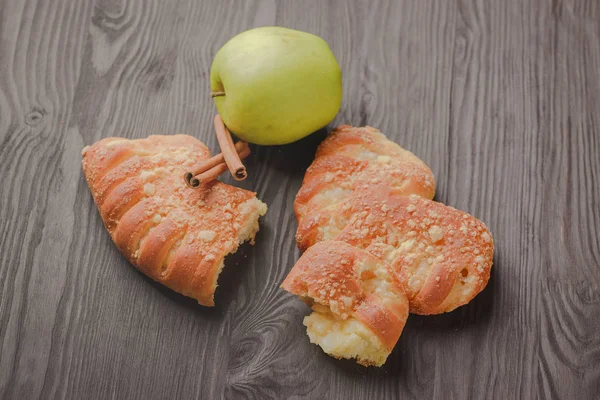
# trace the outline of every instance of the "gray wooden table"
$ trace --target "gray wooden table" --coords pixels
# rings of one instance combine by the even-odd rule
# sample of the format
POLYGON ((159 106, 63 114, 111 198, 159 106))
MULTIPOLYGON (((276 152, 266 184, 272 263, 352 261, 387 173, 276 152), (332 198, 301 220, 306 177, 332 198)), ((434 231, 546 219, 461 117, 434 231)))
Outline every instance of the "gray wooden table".
POLYGON ((600 391, 600 0, 381 1, 83 0, 1 0, 0 11, 0 399, 189 399, 244 399, 523 398, 598 399, 600 391), (204 308, 144 277, 126 262, 107 236, 80 169, 80 151, 85 145, 107 136, 144 137, 150 134, 189 133, 217 149, 210 122, 215 110, 209 95, 208 74, 214 52, 232 35, 252 27, 275 24, 320 34, 331 46, 343 69, 345 101, 334 124, 374 125, 427 162, 437 177, 437 199, 481 218, 495 235, 496 255, 490 285, 472 303, 449 314, 432 317, 411 316, 398 344, 383 369, 367 368, 329 358, 307 340, 301 321, 308 308, 278 287, 298 256, 292 202, 324 130, 295 145, 256 149, 248 162, 250 178, 241 185, 254 190, 270 207, 254 247, 245 246, 227 261, 213 309, 204 308))

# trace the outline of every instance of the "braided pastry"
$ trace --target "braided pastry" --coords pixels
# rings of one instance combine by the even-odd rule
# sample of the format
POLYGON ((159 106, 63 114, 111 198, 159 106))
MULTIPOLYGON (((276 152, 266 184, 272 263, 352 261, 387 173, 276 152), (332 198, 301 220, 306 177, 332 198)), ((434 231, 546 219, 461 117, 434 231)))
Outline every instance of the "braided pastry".
MULTIPOLYGON (((356 128, 344 126, 334 130, 319 147, 314 162, 308 169, 295 203, 295 210, 299 225, 296 237, 299 248, 309 253, 317 245, 321 254, 328 254, 329 247, 338 248, 341 242, 366 251, 388 265, 408 299, 410 312, 418 314, 436 314, 451 311, 473 299, 486 285, 489 280, 494 248, 492 237, 484 224, 473 216, 432 200, 434 193, 434 181, 430 169, 415 156, 386 139, 381 133, 373 128, 356 128)), ((298 261, 286 280, 299 275, 296 270, 305 264, 298 261)), ((283 288, 293 293, 303 296, 296 288, 284 282, 283 288)), ((341 334, 337 324, 330 335, 341 334)), ((322 346, 328 354, 339 355, 322 346)), ((363 336, 364 342, 374 340, 363 336)), ((309 332, 313 343, 314 335, 309 332)))
POLYGON ((304 243, 303 237, 342 241, 367 251, 388 263, 395 272, 410 302, 410 312, 418 314, 436 314, 450 311, 467 303, 486 286, 490 275, 493 253, 493 243, 491 235, 483 223, 470 215, 443 204, 416 196, 400 196, 392 189, 382 186, 363 190, 345 202, 331 206, 311 215, 298 230, 298 243, 304 243))
POLYGON ((342 240, 367 250, 391 264, 408 296, 411 312, 421 314, 435 314, 450 311, 468 302, 485 287, 489 278, 493 254, 493 243, 490 233, 482 222, 467 214, 429 199, 433 196, 433 177, 430 170, 416 156, 402 149, 373 128, 355 128, 344 126, 334 130, 319 147, 313 164, 309 167, 295 204, 298 222, 297 241, 300 249, 305 250, 317 242, 327 240, 342 240), (335 158, 347 160, 352 157, 358 160, 354 165, 361 165, 345 176, 341 163, 332 162, 335 158), (395 153, 399 161, 381 163, 382 153, 384 158, 395 153))
POLYGON ((400 336, 408 316, 408 303, 406 297, 394 275, 389 269, 388 265, 366 252, 343 242, 320 242, 306 251, 298 261, 282 285, 284 289, 297 295, 312 307, 313 313, 305 318, 304 322, 311 342, 320 345, 325 352, 337 358, 355 358, 363 365, 382 365, 392 350, 400 336))
POLYGON ((214 181, 193 190, 186 187, 182 177, 185 172, 193 169, 194 165, 210 157, 209 151, 203 143, 188 135, 151 136, 146 139, 132 140, 121 138, 107 138, 83 149, 82 163, 86 179, 109 234, 123 255, 144 274, 178 292, 195 299, 202 305, 213 306, 218 276, 222 270, 224 257, 236 251, 240 243, 248 240, 252 242, 259 227, 258 220, 267 210, 266 205, 256 198, 254 193, 214 181))

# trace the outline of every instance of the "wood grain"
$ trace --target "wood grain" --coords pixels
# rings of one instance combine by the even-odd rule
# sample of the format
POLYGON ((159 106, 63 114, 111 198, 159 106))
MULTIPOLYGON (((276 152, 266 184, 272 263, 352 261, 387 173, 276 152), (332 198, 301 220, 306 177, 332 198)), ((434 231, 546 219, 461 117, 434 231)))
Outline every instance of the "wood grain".
POLYGON ((0 399, 217 398, 235 399, 514 398, 596 399, 600 397, 600 61, 600 3, 594 0, 333 1, 217 0, 204 1, 114 0, 4 0, 0 10, 0 399), (329 358, 307 340, 301 321, 308 308, 278 287, 299 255, 294 240, 296 225, 291 206, 305 171, 326 129, 290 146, 256 148, 247 163, 250 178, 239 185, 255 190, 270 207, 254 247, 247 245, 227 260, 213 309, 204 308, 142 276, 123 259, 107 236, 80 169, 80 148, 106 136, 138 137, 177 132, 192 134, 216 149, 211 123, 215 110, 209 95, 208 76, 213 55, 232 36, 251 27, 276 24, 316 33, 329 42, 343 69, 345 98, 335 124, 373 125, 428 162, 438 179, 437 199, 480 217, 495 235, 496 253, 490 286, 471 303, 449 314, 432 317, 411 316, 399 343, 383 369, 369 369, 329 358))

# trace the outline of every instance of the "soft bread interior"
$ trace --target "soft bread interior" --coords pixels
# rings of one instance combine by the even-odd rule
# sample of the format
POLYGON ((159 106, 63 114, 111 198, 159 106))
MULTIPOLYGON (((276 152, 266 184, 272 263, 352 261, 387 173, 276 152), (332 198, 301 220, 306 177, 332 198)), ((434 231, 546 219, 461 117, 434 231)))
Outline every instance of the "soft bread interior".
POLYGON ((238 245, 248 240, 254 245, 254 239, 256 234, 259 230, 259 217, 264 216, 267 211, 267 205, 255 197, 254 197, 240 205, 239 210, 242 216, 242 219, 245 223, 238 232, 237 239, 238 245))
POLYGON ((311 343, 319 345, 326 353, 336 358, 356 359, 360 364, 380 366, 384 364, 389 353, 378 337, 364 324, 352 317, 344 320, 332 313, 328 307, 315 303, 312 308, 314 312, 304 318, 303 322, 307 329, 307 333, 311 343))
MULTIPOLYGON (((307 333, 311 342, 320 346, 325 352, 333 357, 355 359, 361 364, 367 366, 371 365, 380 366, 384 364, 391 350, 383 344, 378 335, 365 324, 352 315, 345 318, 335 313, 327 306, 315 302, 312 306, 313 313, 304 318, 303 322, 307 329, 307 333)), ((382 302, 394 312, 400 314, 406 299, 396 286, 385 267, 377 263, 361 262, 358 271, 362 280, 362 286, 365 292, 377 296, 382 302)), ((397 315, 405 320, 407 315, 397 315)), ((313 299, 306 299, 310 303, 313 299)))
MULTIPOLYGON (((256 233, 259 231, 259 218, 267 213, 267 205, 255 197, 253 197, 240 205, 239 210, 241 215, 240 219, 245 222, 240 228, 237 235, 237 243, 228 255, 236 253, 240 245, 248 240, 253 246, 256 233)), ((222 259, 218 265, 213 284, 213 286, 216 290, 218 278, 222 271, 224 266, 224 259, 222 259)))

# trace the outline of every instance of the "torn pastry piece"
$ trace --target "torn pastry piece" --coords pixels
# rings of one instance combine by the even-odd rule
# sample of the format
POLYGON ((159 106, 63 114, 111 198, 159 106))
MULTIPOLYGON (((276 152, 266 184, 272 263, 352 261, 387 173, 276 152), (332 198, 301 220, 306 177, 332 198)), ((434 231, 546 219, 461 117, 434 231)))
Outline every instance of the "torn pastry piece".
POLYGON ((370 127, 339 126, 319 146, 313 162, 306 172, 302 186, 297 195, 294 206, 299 224, 307 216, 321 209, 341 202, 353 196, 356 191, 366 185, 384 185, 396 189, 399 195, 415 194, 432 200, 435 192, 435 183, 433 174, 427 165, 412 153, 389 140, 377 129, 370 127))
POLYGON ((304 249, 314 242, 332 240, 342 241, 367 251, 389 264, 397 276, 409 300, 410 312, 418 314, 436 314, 451 311, 473 299, 486 285, 489 280, 494 248, 492 237, 483 222, 468 214, 437 202, 417 196, 399 196, 393 189, 381 186, 372 186, 364 189, 342 204, 333 205, 310 216, 299 226, 297 240, 300 248, 304 249))
POLYGON ((283 283, 282 288, 298 296, 312 308, 313 312, 303 320, 311 343, 317 344, 328 354, 337 358, 355 358, 360 364, 382 366, 399 338, 404 327, 408 314, 408 303, 406 297, 393 273, 385 263, 366 252, 342 242, 329 241, 316 244, 306 251, 295 265, 283 283))
POLYGON ((202 305, 213 306, 218 276, 222 269, 225 256, 236 251, 241 242, 252 241, 259 228, 258 218, 266 213, 267 206, 255 197, 255 193, 215 181, 207 183, 196 189, 187 188, 181 175, 211 156, 203 142, 186 135, 167 136, 151 136, 146 139, 132 140, 121 138, 107 138, 83 149, 82 163, 87 182, 109 234, 124 256, 142 272, 153 279, 178 292, 195 299, 202 305))

